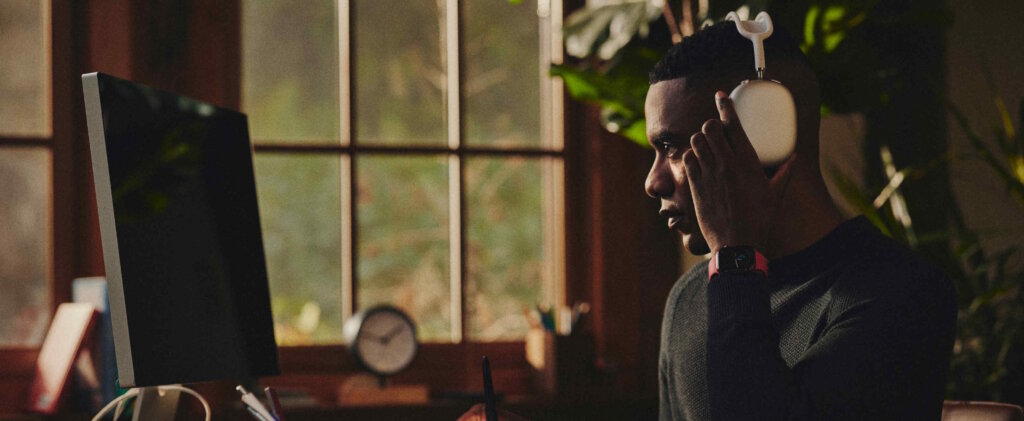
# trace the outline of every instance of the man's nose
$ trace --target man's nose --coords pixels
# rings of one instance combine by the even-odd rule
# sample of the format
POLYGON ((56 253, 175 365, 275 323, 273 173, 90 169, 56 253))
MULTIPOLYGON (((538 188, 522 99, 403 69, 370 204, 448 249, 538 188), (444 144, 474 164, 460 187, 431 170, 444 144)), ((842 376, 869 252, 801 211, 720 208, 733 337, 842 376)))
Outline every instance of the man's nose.
POLYGON ((645 182, 645 191, 651 198, 669 197, 673 193, 672 188, 669 171, 663 163, 661 159, 655 159, 649 172, 645 182))

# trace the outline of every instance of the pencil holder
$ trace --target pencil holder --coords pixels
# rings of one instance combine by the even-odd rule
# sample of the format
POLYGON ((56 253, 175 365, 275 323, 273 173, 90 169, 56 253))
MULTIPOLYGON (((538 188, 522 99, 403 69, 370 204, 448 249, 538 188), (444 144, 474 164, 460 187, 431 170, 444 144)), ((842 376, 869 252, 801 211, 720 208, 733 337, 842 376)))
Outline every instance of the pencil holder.
POLYGON ((527 334, 526 343, 527 358, 534 369, 534 385, 537 391, 546 396, 564 397, 584 394, 590 389, 596 378, 595 361, 595 344, 593 334, 579 332, 571 335, 560 335, 540 329, 533 329, 527 334))

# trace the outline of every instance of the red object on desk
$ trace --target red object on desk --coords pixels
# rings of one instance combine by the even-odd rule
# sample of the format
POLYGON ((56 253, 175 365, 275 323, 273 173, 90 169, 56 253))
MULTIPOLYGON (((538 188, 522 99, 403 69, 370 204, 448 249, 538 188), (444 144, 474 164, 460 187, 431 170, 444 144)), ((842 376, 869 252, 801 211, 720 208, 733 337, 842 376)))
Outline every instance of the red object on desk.
POLYGON ((84 347, 88 345, 90 334, 96 324, 97 314, 95 307, 87 303, 63 303, 58 307, 38 356, 34 378, 29 390, 27 406, 28 411, 50 415, 56 412, 60 404, 76 359, 84 347))

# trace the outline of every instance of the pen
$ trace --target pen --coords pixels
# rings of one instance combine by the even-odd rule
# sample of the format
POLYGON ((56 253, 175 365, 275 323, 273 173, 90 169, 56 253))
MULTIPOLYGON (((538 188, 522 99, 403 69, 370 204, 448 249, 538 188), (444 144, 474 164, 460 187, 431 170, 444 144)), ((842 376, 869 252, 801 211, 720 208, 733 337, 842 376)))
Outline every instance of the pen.
POLYGON ((485 395, 485 415, 487 421, 496 421, 498 420, 494 393, 490 366, 488 358, 484 355, 482 364, 483 368, 484 391, 485 395))
POLYGON ((253 411, 262 418, 268 421, 276 421, 276 418, 270 414, 255 395, 249 392, 242 386, 238 385, 236 389, 241 395, 241 399, 244 405, 249 409, 253 411))
POLYGON ((277 395, 276 390, 271 387, 265 387, 265 393, 270 403, 272 415, 276 417, 277 421, 285 421, 279 399, 277 395))

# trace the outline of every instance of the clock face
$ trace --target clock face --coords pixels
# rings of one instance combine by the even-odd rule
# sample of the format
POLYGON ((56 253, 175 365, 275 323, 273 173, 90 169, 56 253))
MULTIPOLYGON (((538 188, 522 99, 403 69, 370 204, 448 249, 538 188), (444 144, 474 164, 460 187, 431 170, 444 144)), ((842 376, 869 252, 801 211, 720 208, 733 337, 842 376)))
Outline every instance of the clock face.
POLYGON ((417 351, 417 346, 414 327, 410 320, 401 312, 392 308, 385 307, 370 310, 363 319, 354 346, 357 356, 368 369, 376 374, 383 375, 389 375, 399 372, 410 364, 417 351))

